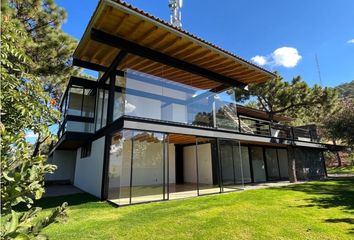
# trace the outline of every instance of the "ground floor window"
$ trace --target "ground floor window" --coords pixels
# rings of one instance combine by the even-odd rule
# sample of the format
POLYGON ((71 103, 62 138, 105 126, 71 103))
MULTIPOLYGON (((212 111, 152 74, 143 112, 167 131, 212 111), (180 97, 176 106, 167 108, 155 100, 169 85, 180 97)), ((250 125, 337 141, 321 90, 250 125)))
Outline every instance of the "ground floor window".
POLYGON ((287 166, 286 149, 271 149, 255 146, 242 146, 239 141, 235 140, 220 139, 177 134, 132 130, 127 129, 114 133, 111 137, 111 142, 109 160, 108 200, 120 205, 183 198, 238 190, 243 189, 244 184, 281 178, 286 176, 287 166))

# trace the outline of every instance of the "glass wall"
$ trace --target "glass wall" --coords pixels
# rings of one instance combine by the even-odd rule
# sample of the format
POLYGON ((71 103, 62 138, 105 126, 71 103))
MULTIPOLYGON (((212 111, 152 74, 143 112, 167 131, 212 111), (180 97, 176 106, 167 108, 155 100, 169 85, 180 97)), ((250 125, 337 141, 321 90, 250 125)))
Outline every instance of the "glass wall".
POLYGON ((216 193, 220 192, 219 170, 217 160, 212 152, 216 151, 216 142, 214 139, 202 138, 197 138, 196 146, 197 152, 196 156, 197 158, 197 164, 198 168, 197 172, 198 176, 198 194, 200 195, 216 193))
MULTIPOLYGON (((241 174, 241 169, 242 171, 242 175, 244 184, 245 183, 251 183, 252 181, 250 166, 249 154, 248 147, 244 146, 241 146, 240 150, 241 150, 240 158, 243 160, 239 163, 241 164, 236 164, 236 166, 240 166, 240 168, 237 168, 237 176, 240 176, 241 174)), ((235 152, 236 160, 236 161, 240 161, 238 158, 238 156, 235 152)), ((238 181, 241 181, 239 178, 238 181)), ((235 147, 234 149, 236 149, 235 147)))
POLYGON ((266 175, 264 159, 263 154, 263 148, 261 147, 252 147, 254 146, 250 147, 252 163, 253 173, 254 182, 265 182, 266 180, 266 175))
POLYGON ((219 143, 220 160, 222 185, 223 191, 230 191, 238 189, 243 188, 244 180, 244 176, 249 176, 249 164, 245 163, 247 159, 246 154, 243 158, 241 149, 238 141, 234 140, 220 140, 219 143))
POLYGON ((165 134, 140 131, 126 130, 122 130, 113 135, 110 151, 109 166, 108 199, 109 200, 119 205, 123 205, 142 202, 146 202, 160 200, 164 199, 166 177, 164 169, 166 167, 165 162, 165 150, 166 144, 164 144, 165 138, 165 134))
POLYGON ((162 200, 164 199, 164 190, 165 180, 164 173, 165 175, 164 166, 165 168, 164 134, 138 131, 134 131, 132 154, 133 159, 132 162, 132 184, 131 203, 135 203, 151 201, 162 200))
POLYGON ((239 190, 243 188, 245 183, 267 181, 267 173, 269 179, 287 178, 287 154, 286 149, 266 148, 255 146, 241 146, 238 140, 215 139, 188 135, 174 134, 133 130, 122 130, 112 136, 110 149, 109 166, 108 199, 119 205, 124 205, 145 202, 192 197, 200 195, 239 190))
POLYGON ((279 179, 280 177, 280 173, 279 166, 278 162, 277 149, 270 148, 266 148, 265 151, 266 162, 267 168, 268 179, 271 180, 279 179))
POLYGON ((129 130, 125 130, 118 132, 112 136, 111 142, 109 162, 109 169, 108 196, 108 200, 109 200, 119 205, 123 205, 130 204, 130 193, 131 159, 132 141, 132 137, 133 132, 129 130))
POLYGON ((214 97, 215 115, 215 127, 220 128, 226 129, 237 130, 239 129, 239 123, 238 119, 235 99, 233 91, 224 91, 222 92, 217 94, 216 93, 214 97))
POLYGON ((73 85, 75 86, 70 87, 68 94, 68 104, 66 114, 68 115, 86 117, 93 118, 94 116, 94 111, 96 94, 95 90, 91 89, 85 89, 85 88, 81 86, 77 86, 73 85))
POLYGON ((181 123, 207 127, 219 127, 238 130, 238 122, 236 112, 236 105, 233 95, 224 88, 219 88, 223 90, 205 88, 194 87, 191 81, 189 85, 187 78, 183 84, 178 82, 127 69, 126 76, 125 89, 124 114, 126 115, 181 123))
POLYGON ((98 89, 98 96, 96 100, 96 110, 95 125, 95 129, 96 131, 100 129, 105 126, 106 126, 107 116, 108 98, 109 93, 108 90, 100 89, 98 89))
POLYGON ((287 150, 285 149, 277 149, 278 159, 279 163, 280 175, 281 178, 285 178, 285 179, 289 178, 288 167, 288 159, 287 150))

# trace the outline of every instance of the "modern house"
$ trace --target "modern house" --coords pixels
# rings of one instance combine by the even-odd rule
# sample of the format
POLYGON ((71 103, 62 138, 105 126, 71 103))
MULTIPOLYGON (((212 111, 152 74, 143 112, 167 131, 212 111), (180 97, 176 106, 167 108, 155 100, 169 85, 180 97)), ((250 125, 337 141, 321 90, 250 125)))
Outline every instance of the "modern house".
POLYGON ((57 165, 58 169, 53 175, 47 176, 47 181, 67 181, 86 192, 119 205, 123 205, 188 197, 240 190, 246 184, 293 178, 288 166, 295 163, 297 179, 321 178, 326 175, 323 156, 326 146, 320 143, 314 127, 294 128, 283 124, 293 120, 287 117, 275 116, 270 122, 265 112, 241 106, 236 103, 233 89, 246 87, 250 83, 264 82, 274 78, 274 74, 185 31, 120 1, 102 0, 97 7, 73 56, 73 65, 99 72, 97 81, 75 77, 71 78, 61 102, 62 120, 58 134, 59 139, 50 153, 49 162, 57 165))

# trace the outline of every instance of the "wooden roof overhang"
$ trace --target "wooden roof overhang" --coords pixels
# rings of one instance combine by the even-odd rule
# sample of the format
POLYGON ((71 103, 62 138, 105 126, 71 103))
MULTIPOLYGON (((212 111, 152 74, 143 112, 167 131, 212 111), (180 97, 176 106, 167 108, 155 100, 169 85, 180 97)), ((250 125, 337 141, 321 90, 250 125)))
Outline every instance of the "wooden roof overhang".
POLYGON ((106 80, 113 71, 131 69, 164 78, 181 83, 204 89, 212 89, 223 84, 242 87, 250 83, 264 82, 273 78, 274 74, 220 48, 170 24, 121 1, 101 0, 96 9, 74 54, 73 65, 106 72, 101 78, 102 82, 106 80))

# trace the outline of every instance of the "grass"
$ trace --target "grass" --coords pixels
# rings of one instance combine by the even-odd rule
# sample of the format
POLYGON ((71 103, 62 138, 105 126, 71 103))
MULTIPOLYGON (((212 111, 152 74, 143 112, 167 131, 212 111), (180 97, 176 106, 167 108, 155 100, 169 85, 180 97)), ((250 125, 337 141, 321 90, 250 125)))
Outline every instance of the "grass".
POLYGON ((354 166, 346 166, 342 167, 327 167, 327 173, 332 174, 354 174, 354 166))
POLYGON ((284 187, 254 190, 215 195, 189 199, 137 205, 117 208, 105 202, 101 202, 87 194, 81 194, 63 197, 54 197, 41 200, 36 204, 48 210, 66 200, 69 204, 69 221, 65 224, 54 224, 45 229, 44 233, 48 234, 51 239, 140 239, 271 239, 354 239, 354 178, 338 178, 332 180, 312 182, 284 187))

